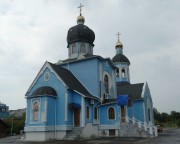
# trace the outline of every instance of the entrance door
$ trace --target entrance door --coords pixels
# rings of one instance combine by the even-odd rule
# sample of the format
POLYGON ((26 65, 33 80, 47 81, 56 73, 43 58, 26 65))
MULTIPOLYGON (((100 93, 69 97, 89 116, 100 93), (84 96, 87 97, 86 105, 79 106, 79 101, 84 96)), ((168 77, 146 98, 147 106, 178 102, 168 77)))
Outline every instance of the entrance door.
POLYGON ((80 110, 78 109, 74 109, 74 127, 80 126, 80 110))
POLYGON ((121 106, 121 122, 125 122, 125 107, 123 106, 121 106))

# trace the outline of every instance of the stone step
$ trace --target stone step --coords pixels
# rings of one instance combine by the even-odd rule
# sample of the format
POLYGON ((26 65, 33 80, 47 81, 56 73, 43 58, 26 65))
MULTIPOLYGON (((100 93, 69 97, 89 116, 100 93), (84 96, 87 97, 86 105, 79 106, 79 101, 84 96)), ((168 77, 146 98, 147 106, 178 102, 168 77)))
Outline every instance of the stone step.
POLYGON ((74 140, 78 138, 79 138, 83 128, 77 127, 73 128, 72 130, 68 131, 67 132, 65 138, 64 136, 64 140, 74 140))
POLYGON ((144 128, 139 128, 138 125, 134 125, 131 123, 123 123, 125 124, 121 124, 120 129, 120 136, 125 137, 147 137, 148 135, 148 133, 144 130, 142 129, 144 128))

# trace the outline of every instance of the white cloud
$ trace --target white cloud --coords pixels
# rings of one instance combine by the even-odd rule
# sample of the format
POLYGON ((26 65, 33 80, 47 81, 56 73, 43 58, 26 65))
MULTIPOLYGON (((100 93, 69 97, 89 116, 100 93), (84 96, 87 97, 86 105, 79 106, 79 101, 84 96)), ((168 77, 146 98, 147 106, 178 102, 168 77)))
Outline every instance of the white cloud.
POLYGON ((118 31, 122 34, 120 38, 124 46, 124 54, 130 59, 131 63, 130 69, 132 83, 148 81, 155 107, 161 111, 169 112, 172 110, 180 111, 178 92, 180 64, 180 41, 180 31, 179 27, 180 23, 179 17, 180 11, 180 4, 179 0, 175 0, 171 1, 167 0, 162 1, 152 0, 102 0, 97 0, 86 1, 78 0, 76 1, 56 0, 0 0, 0 64, 1 68, 0 75, 0 83, 1 93, 0 100, 10 106, 10 109, 13 109, 25 107, 25 102, 24 95, 29 86, 46 60, 56 63, 60 59, 67 59, 67 47, 66 38, 68 29, 72 26, 76 24, 76 18, 79 13, 77 7, 80 2, 85 5, 82 12, 86 20, 85 24, 95 32, 96 36, 94 54, 98 54, 104 57, 112 57, 116 54, 114 46, 117 40, 116 34, 118 31), (14 102, 15 98, 18 102, 14 102))

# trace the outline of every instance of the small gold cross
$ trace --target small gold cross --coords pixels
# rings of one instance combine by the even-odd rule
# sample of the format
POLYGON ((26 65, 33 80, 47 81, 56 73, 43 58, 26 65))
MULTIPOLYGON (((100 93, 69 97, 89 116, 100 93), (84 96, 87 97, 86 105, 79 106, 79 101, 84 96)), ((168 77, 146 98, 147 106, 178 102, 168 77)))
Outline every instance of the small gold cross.
POLYGON ((80 10, 80 14, 81 16, 82 7, 85 5, 81 5, 81 2, 79 7, 78 7, 80 10))
POLYGON ((116 35, 118 36, 118 42, 119 40, 119 36, 122 35, 118 32, 116 35))

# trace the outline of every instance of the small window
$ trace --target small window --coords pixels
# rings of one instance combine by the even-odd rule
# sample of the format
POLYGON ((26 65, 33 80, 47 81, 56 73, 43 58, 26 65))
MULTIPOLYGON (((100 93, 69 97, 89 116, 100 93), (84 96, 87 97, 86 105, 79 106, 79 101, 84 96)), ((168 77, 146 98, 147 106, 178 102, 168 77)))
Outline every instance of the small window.
POLYGON ((98 119, 98 111, 96 106, 94 109, 94 119, 98 119))
POLYGON ((90 111, 89 113, 90 110, 88 105, 86 108, 86 118, 91 118, 89 117, 90 115, 90 111))
POLYGON ((39 103, 37 102, 36 101, 33 105, 33 120, 35 120, 35 121, 39 119, 39 103))
POLYGON ((72 47, 72 54, 76 53, 77 52, 77 48, 76 44, 73 44, 72 47))
POLYGON ((107 94, 109 94, 109 80, 107 75, 104 76, 104 80, 105 92, 107 94))
POLYGON ((85 43, 81 43, 80 48, 80 52, 82 53, 86 53, 86 47, 85 43))
POLYGON ((122 77, 125 77, 125 69, 122 69, 122 77))
POLYGON ((108 110, 108 118, 111 120, 115 119, 115 111, 113 107, 110 107, 108 110))
POLYGON ((115 136, 115 130, 113 129, 111 130, 109 130, 109 136, 115 136))

